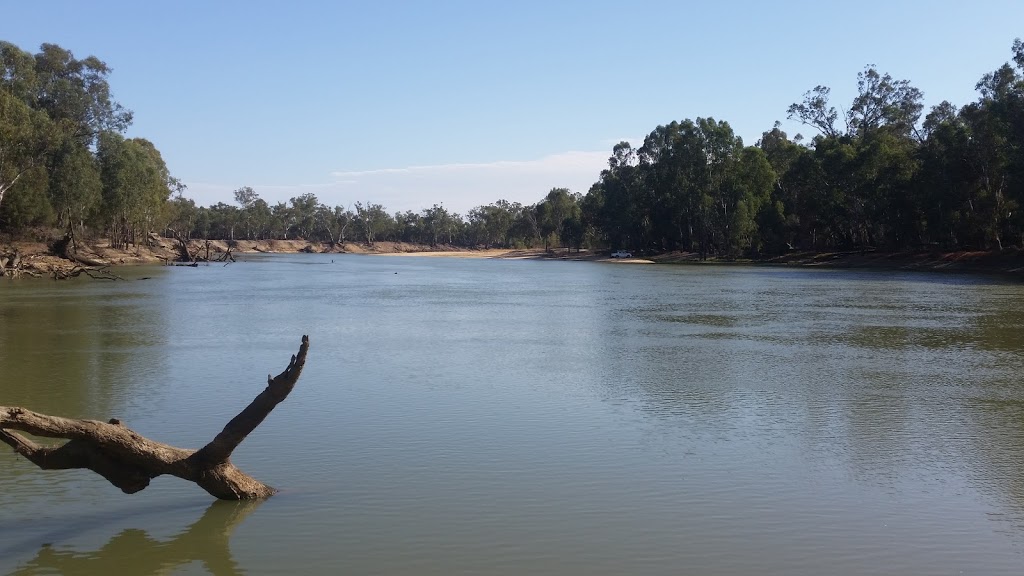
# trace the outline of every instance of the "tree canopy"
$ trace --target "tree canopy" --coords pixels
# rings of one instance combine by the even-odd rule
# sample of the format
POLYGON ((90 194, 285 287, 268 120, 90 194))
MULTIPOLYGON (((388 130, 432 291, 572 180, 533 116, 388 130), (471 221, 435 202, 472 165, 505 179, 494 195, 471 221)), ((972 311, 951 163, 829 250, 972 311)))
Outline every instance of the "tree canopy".
POLYGON ((627 249, 636 252, 690 251, 705 256, 733 257, 777 254, 791 249, 826 250, 857 248, 987 250, 1024 244, 1024 40, 1012 43, 1010 60, 978 79, 976 100, 959 106, 944 101, 925 111, 923 93, 908 80, 897 79, 870 64, 856 76, 856 95, 846 106, 832 101, 831 87, 817 85, 786 109, 787 116, 814 131, 810 138, 786 135, 778 122, 753 145, 745 145, 727 121, 708 117, 685 118, 654 127, 638 148, 625 141, 613 146, 607 166, 585 194, 554 186, 532 206, 500 199, 458 215, 439 203, 418 212, 391 212, 371 198, 331 207, 308 192, 271 205, 252 187, 242 186, 234 191, 234 203, 197 206, 170 172, 155 144, 143 138, 124 138, 133 114, 113 99, 108 79, 111 69, 95 56, 79 59, 58 45, 44 43, 36 55, 0 41, 0 231, 14 233, 37 225, 107 237, 113 245, 136 246, 154 232, 197 238, 245 239, 294 238, 334 243, 391 241, 472 246, 627 249))

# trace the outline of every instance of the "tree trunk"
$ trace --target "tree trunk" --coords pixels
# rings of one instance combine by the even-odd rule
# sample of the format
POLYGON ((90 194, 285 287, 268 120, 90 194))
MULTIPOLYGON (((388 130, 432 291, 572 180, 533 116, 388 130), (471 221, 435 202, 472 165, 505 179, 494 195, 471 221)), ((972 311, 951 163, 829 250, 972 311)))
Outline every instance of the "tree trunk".
POLYGON ((18 453, 44 470, 85 468, 96 472, 127 494, 138 492, 146 488, 152 478, 167 474, 194 482, 216 498, 227 500, 242 500, 266 498, 274 494, 274 489, 242 472, 230 462, 231 453, 293 389, 304 365, 309 345, 309 337, 303 336, 298 355, 293 355, 287 368, 275 378, 268 377, 267 387, 208 444, 199 450, 179 448, 145 438, 113 419, 107 422, 71 419, 41 414, 17 407, 0 406, 0 440, 9 445, 18 453), (14 431, 26 432, 41 437, 67 439, 63 445, 52 447, 39 445, 14 431))
POLYGON ((169 231, 177 242, 179 256, 178 261, 181 262, 196 263, 197 259, 197 255, 190 252, 187 239, 175 230, 168 228, 169 231))

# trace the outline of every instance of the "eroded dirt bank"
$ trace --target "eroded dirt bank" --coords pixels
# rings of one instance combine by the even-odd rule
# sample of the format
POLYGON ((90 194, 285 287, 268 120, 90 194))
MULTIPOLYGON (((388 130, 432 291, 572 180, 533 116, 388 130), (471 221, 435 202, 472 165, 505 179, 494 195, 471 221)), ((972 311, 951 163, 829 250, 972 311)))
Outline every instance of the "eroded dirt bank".
MULTIPOLYGON (((521 250, 495 249, 472 249, 450 246, 434 246, 392 242, 376 242, 371 246, 355 243, 312 243, 302 240, 237 240, 232 243, 222 240, 190 240, 187 250, 202 260, 219 260, 230 250, 232 254, 277 253, 335 253, 477 258, 579 260, 641 264, 762 264, 787 266, 934 271, 997 274, 1024 279, 1024 251, 1015 248, 988 252, 899 252, 895 253, 871 251, 821 252, 793 252, 782 256, 760 260, 703 260, 695 253, 677 252, 644 256, 630 259, 612 259, 604 252, 529 249, 521 250)), ((111 248, 106 240, 80 244, 76 255, 97 264, 111 266, 170 263, 182 258, 176 240, 153 236, 149 244, 125 249, 111 248)), ((37 276, 49 276, 72 269, 80 264, 54 254, 52 244, 28 241, 0 241, 0 264, 11 263, 16 256, 22 268, 37 276)))

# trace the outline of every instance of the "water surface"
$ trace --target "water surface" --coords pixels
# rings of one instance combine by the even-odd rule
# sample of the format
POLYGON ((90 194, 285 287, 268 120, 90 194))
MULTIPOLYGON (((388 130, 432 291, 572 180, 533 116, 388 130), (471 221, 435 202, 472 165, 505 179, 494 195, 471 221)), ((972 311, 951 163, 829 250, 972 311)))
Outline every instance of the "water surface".
POLYGON ((89 471, 44 472, 0 449, 0 573, 335 574, 1019 574, 1024 562, 1024 287, 984 277, 774 268, 629 266, 588 263, 278 254, 224 267, 131 269, 129 282, 0 282, 0 403, 71 416, 121 420, 141 433, 179 446, 202 446, 283 367, 305 333, 312 338, 309 360, 296 390, 235 453, 234 463, 284 492, 259 505, 215 503, 199 488, 175 478, 159 478, 144 492, 127 497, 89 471))

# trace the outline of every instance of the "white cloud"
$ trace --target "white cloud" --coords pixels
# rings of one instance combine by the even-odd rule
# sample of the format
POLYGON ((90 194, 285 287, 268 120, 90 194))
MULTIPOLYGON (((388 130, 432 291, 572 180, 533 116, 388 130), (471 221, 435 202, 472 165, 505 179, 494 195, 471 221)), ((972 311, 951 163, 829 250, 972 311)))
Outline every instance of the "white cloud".
MULTIPOLYGON (((408 210, 419 211, 441 202, 450 210, 463 214, 473 207, 504 199, 525 204, 536 203, 553 187, 565 187, 575 192, 585 193, 598 178, 605 165, 610 152, 585 152, 571 151, 526 161, 499 161, 487 163, 461 163, 331 172, 332 181, 321 184, 252 186, 263 199, 272 204, 306 193, 314 193, 323 204, 348 206, 357 201, 379 203, 391 212, 408 210)), ((207 183, 189 182, 187 194, 199 204, 207 205, 219 202, 233 203, 233 190, 237 187, 207 183)))

